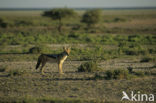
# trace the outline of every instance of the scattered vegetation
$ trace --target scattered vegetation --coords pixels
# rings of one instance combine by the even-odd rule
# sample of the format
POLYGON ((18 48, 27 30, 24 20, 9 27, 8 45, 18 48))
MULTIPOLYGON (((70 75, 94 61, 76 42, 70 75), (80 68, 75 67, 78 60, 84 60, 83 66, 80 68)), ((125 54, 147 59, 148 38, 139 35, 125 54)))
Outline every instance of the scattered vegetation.
POLYGON ((139 61, 142 62, 156 62, 156 58, 155 57, 147 56, 145 57, 144 57, 139 61))
POLYGON ((20 27, 25 26, 29 26, 33 25, 33 22, 29 20, 16 20, 15 23, 16 26, 18 27, 22 26, 20 27))
POLYGON ((81 64, 78 68, 78 72, 92 72, 100 70, 98 67, 96 62, 92 61, 88 62, 85 62, 87 63, 81 64))
POLYGON ((8 70, 8 67, 6 66, 1 66, 0 68, 0 72, 4 72, 8 70))
MULTIPOLYGON (((76 33, 72 33, 68 35, 55 35, 51 36, 51 34, 46 34, 42 35, 42 34, 31 35, 27 35, 20 33, 15 35, 11 33, 7 34, 8 33, 0 35, 0 44, 6 46, 0 50, 1 53, 27 53, 25 52, 32 53, 55 53, 61 51, 61 49, 55 50, 50 47, 46 46, 48 44, 55 44, 59 43, 64 44, 71 44, 76 45, 78 42, 78 44, 82 44, 92 45, 88 47, 87 48, 83 47, 80 48, 75 46, 72 48, 70 58, 80 60, 91 60, 99 58, 99 59, 104 60, 122 57, 126 55, 127 56, 148 56, 149 54, 154 55, 155 53, 154 51, 156 50, 154 47, 155 42, 154 35, 142 35, 142 37, 135 35, 139 38, 135 41, 131 41, 132 39, 128 40, 129 36, 108 34, 102 35, 97 36, 93 34, 89 34, 85 33, 84 34, 76 33), (9 47, 9 45, 27 45, 25 48, 19 46, 19 48, 6 49, 4 49, 9 47), (106 45, 110 45, 110 48, 105 48, 106 45), (35 46, 37 42, 37 47, 33 46, 29 46, 30 44, 35 46), (150 45, 147 49, 146 45, 150 45), (117 47, 112 47, 113 45, 117 47), (95 45, 91 44, 97 44, 95 45)), ((156 56, 152 57, 149 61, 155 61, 154 57, 156 56)), ((143 61, 144 60, 140 61, 143 62, 143 61)))
POLYGON ((129 73, 133 73, 133 68, 131 67, 129 67, 127 68, 129 73))
POLYGON ((118 69, 114 70, 110 70, 106 71, 106 74, 105 79, 109 80, 112 79, 129 79, 130 77, 130 75, 127 70, 121 69, 118 69))
POLYGON ((76 13, 73 9, 63 8, 55 8, 57 9, 53 9, 49 11, 45 11, 43 15, 44 16, 52 18, 54 20, 58 20, 59 22, 58 31, 61 32, 62 27, 63 23, 62 25, 62 20, 63 18, 67 18, 68 16, 68 18, 76 15, 76 13))
POLYGON ((121 10, 116 11, 112 10, 105 10, 101 12, 94 10, 85 12, 83 11, 74 11, 70 9, 70 12, 67 12, 62 9, 52 9, 52 10, 43 12, 43 11, 6 11, 0 11, 1 16, 0 23, 0 75, 0 89, 1 93, 0 102, 21 102, 25 103, 38 102, 79 102, 98 103, 103 101, 106 102, 115 98, 115 101, 122 97, 119 95, 124 88, 133 89, 135 91, 141 90, 142 93, 154 93, 155 86, 150 86, 155 84, 155 71, 156 65, 154 65, 156 56, 156 39, 155 32, 156 28, 154 23, 156 15, 154 10, 121 10), (46 76, 41 75, 33 69, 39 54, 37 53, 58 53, 62 52, 62 45, 70 45, 72 48, 71 53, 68 59, 73 60, 83 60, 81 61, 72 61, 76 66, 83 61, 90 61, 81 65, 76 69, 80 72, 75 74, 75 69, 68 65, 68 63, 63 66, 68 69, 64 69, 65 75, 61 76, 57 75, 58 70, 56 66, 51 67, 47 66, 46 76), (108 65, 110 66, 116 66, 116 60, 122 62, 119 67, 124 69, 116 69, 118 66, 111 70, 107 66, 107 70, 100 69, 108 65), (62 100, 45 97, 48 96, 63 98, 62 100), (31 95, 33 98, 22 98, 26 95, 31 95), (102 61, 99 66, 95 60, 99 60, 102 61), (5 67, 7 63, 12 66, 11 68, 5 67), (87 100, 82 100, 78 98, 87 98, 87 100), (73 11, 77 13, 75 17, 73 11), (92 98, 96 98, 96 100, 91 100, 92 98), (101 100, 102 97, 102 101, 98 101, 97 98, 101 100), (53 16, 49 13, 53 12, 53 16), (93 81, 97 79, 101 81, 93 81), (88 28, 85 28, 87 24, 88 28), (121 79, 127 79, 125 80, 119 80, 121 79), (47 17, 52 19, 45 18, 47 17), (65 35, 58 35, 63 34, 65 35))
POLYGON ((102 14, 101 10, 97 9, 96 10, 92 10, 86 11, 83 15, 81 22, 86 23, 88 27, 86 28, 89 28, 93 26, 99 22, 101 20, 102 14))
POLYGON ((127 21, 125 19, 116 17, 116 18, 113 19, 114 22, 122 22, 127 21))
POLYGON ((10 77, 17 76, 21 76, 27 73, 25 72, 27 71, 16 69, 10 69, 12 70, 8 71, 8 76, 12 76, 10 77))
POLYGON ((139 71, 134 73, 136 76, 143 77, 145 76, 145 72, 143 71, 139 71))
POLYGON ((1 18, 0 19, 0 27, 3 28, 7 28, 8 24, 1 18))
POLYGON ((142 77, 151 75, 151 73, 143 71, 137 71, 133 72, 135 71, 131 72, 133 71, 127 71, 132 69, 125 70, 127 69, 117 69, 113 70, 108 70, 102 73, 95 73, 95 77, 94 75, 93 79, 100 80, 107 79, 105 80, 119 79, 129 79, 127 80, 139 77, 142 77))

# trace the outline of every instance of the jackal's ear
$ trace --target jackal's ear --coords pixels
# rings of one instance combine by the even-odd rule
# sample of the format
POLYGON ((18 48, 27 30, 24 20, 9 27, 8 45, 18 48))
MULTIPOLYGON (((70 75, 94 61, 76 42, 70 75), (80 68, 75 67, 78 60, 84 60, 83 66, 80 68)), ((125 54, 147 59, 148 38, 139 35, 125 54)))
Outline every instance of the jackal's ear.
POLYGON ((69 50, 72 48, 70 47, 66 48, 69 50))
POLYGON ((68 56, 71 50, 71 47, 68 47, 66 50, 66 51, 68 54, 68 56))

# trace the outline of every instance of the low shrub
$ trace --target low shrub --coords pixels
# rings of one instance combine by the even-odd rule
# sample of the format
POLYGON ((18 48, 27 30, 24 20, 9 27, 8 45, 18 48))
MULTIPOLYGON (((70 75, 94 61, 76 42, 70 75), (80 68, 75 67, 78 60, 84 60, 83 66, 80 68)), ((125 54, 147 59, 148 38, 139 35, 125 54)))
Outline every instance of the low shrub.
POLYGON ((95 80, 100 80, 105 79, 105 74, 103 73, 95 73, 94 77, 92 78, 95 80))
POLYGON ((135 75, 141 77, 145 76, 145 72, 141 71, 137 71, 139 72, 135 72, 135 75))
POLYGON ((145 70, 144 75, 151 76, 153 73, 150 71, 146 71, 145 70))
POLYGON ((147 50, 150 52, 148 53, 152 54, 156 54, 156 49, 152 48, 147 50))
POLYGON ((112 79, 129 79, 130 77, 130 73, 129 75, 128 70, 121 69, 118 69, 114 70, 107 70, 105 74, 106 74, 105 77, 105 79, 109 80, 112 79))
POLYGON ((78 68, 78 72, 92 72, 100 70, 97 65, 97 62, 91 61, 89 62, 88 62, 81 64, 78 68))
POLYGON ((78 39, 79 37, 79 35, 75 33, 71 33, 73 34, 69 34, 68 37, 71 38, 78 39))
POLYGON ((88 24, 87 25, 88 30, 90 27, 95 27, 93 26, 101 21, 102 14, 101 16, 102 13, 100 9, 95 9, 93 10, 89 10, 87 11, 83 14, 81 22, 86 23, 84 24, 88 24))
POLYGON ((145 57, 141 59, 140 62, 152 62, 156 61, 156 59, 152 57, 145 57))
POLYGON ((15 25, 18 26, 28 26, 33 25, 33 22, 26 20, 20 20, 16 21, 15 25))
POLYGON ((124 48, 119 48, 124 54, 129 55, 143 55, 148 54, 148 52, 146 48, 140 47, 122 47, 124 48))
POLYGON ((8 24, 1 18, 0 19, 0 27, 3 28, 7 28, 8 24))
POLYGON ((110 79, 108 80, 113 79, 114 79, 114 74, 112 70, 110 70, 106 71, 105 75, 106 73, 105 79, 110 79))
POLYGON ((128 41, 131 42, 136 42, 141 41, 141 36, 139 35, 132 35, 128 36, 128 41))
POLYGON ((113 19, 113 22, 122 22, 126 21, 126 20, 122 18, 117 17, 113 19))
POLYGON ((20 76, 26 73, 24 72, 26 71, 22 71, 18 69, 13 69, 15 70, 11 70, 8 72, 8 76, 20 76))
POLYGON ((4 72, 7 71, 8 67, 7 69, 7 66, 4 66, 0 67, 0 72, 4 72))
POLYGON ((129 69, 128 67, 126 71, 126 69, 122 69, 108 70, 107 71, 102 73, 103 72, 99 72, 95 73, 94 77, 92 78, 95 80, 100 80, 107 79, 105 80, 120 79, 130 79, 134 78, 143 77, 147 75, 156 75, 151 73, 152 72, 146 71, 147 72, 141 71, 135 71, 134 73, 133 68, 129 67, 129 69))
POLYGON ((133 68, 132 67, 128 67, 127 69, 129 73, 133 73, 133 68))

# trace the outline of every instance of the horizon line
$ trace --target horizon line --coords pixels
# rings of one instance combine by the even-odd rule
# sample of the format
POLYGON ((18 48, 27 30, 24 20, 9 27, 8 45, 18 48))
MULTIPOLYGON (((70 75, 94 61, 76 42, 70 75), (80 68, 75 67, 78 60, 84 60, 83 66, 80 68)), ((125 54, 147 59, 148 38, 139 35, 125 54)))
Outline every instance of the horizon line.
POLYGON ((49 7, 45 8, 47 7, 43 8, 45 7, 38 8, 40 7, 32 8, 33 7, 28 7, 24 8, 26 7, 20 8, 7 8, 9 7, 5 8, 0 8, 0 10, 48 10, 56 8, 69 8, 77 10, 81 10, 85 9, 83 10, 92 9, 109 9, 107 10, 111 9, 109 10, 114 9, 156 9, 156 5, 155 7, 153 6, 154 7, 150 7, 146 6, 148 7, 50 7, 52 8, 49 7))

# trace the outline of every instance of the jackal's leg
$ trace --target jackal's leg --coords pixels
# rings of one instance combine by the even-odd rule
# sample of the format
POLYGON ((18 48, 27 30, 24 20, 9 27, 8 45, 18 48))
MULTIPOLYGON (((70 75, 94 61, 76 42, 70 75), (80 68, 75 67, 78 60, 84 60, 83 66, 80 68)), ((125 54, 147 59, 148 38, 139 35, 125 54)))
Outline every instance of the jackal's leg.
POLYGON ((40 70, 40 71, 43 75, 45 73, 43 72, 44 70, 43 66, 44 67, 46 63, 45 61, 43 62, 42 63, 40 70))
POLYGON ((62 74, 64 74, 62 70, 62 66, 63 64, 64 63, 60 62, 58 64, 59 73, 62 74))
POLYGON ((41 59, 39 57, 36 65, 36 69, 38 69, 39 65, 40 67, 41 59))

